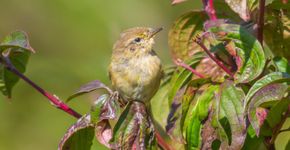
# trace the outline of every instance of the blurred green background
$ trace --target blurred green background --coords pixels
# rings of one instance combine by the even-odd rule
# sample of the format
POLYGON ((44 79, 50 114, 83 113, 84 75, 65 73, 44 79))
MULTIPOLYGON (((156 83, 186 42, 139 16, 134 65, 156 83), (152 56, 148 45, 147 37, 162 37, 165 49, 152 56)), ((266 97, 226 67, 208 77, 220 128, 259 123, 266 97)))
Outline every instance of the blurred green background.
MULTIPOLYGON (((164 64, 170 64, 169 53, 167 42, 167 36, 168 30, 175 19, 180 15, 186 11, 200 7, 200 1, 188 2, 172 7, 169 0, 58 0, 0 0, 0 39, 11 32, 17 30, 22 30, 27 32, 29 36, 31 45, 38 52, 31 56, 27 69, 26 75, 41 86, 51 92, 64 99, 73 93, 79 86, 93 80, 98 79, 108 84, 110 83, 107 74, 107 67, 109 63, 113 43, 116 41, 121 31, 128 28, 137 26, 164 27, 164 31, 157 36, 155 48, 164 64)), ((76 120, 72 117, 51 106, 45 98, 21 80, 15 88, 11 102, 0 94, 0 150, 50 150, 57 149, 58 143, 69 126, 73 124, 76 120)), ((83 96, 68 104, 83 114, 89 111, 90 105, 90 96, 83 96)), ((105 148, 95 146, 95 149, 103 149, 105 148)), ((287 138, 281 141, 287 144, 287 138)), ((278 138, 288 137, 284 135, 278 138)))
MULTIPOLYGON (((26 75, 41 86, 51 92, 63 99, 67 98, 71 94, 81 85, 93 80, 98 79, 108 84, 107 67, 109 63, 113 43, 118 37, 121 31, 128 28, 137 26, 164 27, 165 29, 157 38, 155 48, 157 52, 161 57, 164 64, 170 63, 169 54, 167 43, 167 35, 168 29, 176 18, 181 14, 199 5, 189 2, 173 7, 170 4, 170 0, 0 0, 0 39, 11 32, 17 30, 22 30, 27 32, 29 36, 31 45, 38 52, 31 56, 27 69, 26 75)), ((62 137, 68 127, 77 120, 50 105, 47 100, 24 82, 20 81, 16 86, 13 92, 12 102, 7 101, 7 99, 0 94, 0 150, 50 150, 57 149, 58 142, 62 137)), ((84 96, 68 104, 81 113, 85 113, 89 110, 90 106, 89 96, 84 96)))

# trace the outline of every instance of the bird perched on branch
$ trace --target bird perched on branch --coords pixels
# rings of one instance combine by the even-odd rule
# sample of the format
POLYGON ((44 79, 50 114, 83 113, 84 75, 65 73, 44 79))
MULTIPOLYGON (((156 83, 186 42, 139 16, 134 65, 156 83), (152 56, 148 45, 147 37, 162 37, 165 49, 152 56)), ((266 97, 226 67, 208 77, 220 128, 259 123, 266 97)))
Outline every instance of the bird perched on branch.
POLYGON ((137 27, 126 30, 122 33, 121 33, 120 37, 114 45, 112 54, 111 61, 109 68, 109 74, 112 84, 113 88, 118 91, 119 95, 126 104, 129 101, 140 101, 147 104, 157 91, 159 87, 162 76, 162 70, 161 61, 152 48, 154 44, 154 38, 157 33, 163 29, 161 28, 153 28, 137 27))

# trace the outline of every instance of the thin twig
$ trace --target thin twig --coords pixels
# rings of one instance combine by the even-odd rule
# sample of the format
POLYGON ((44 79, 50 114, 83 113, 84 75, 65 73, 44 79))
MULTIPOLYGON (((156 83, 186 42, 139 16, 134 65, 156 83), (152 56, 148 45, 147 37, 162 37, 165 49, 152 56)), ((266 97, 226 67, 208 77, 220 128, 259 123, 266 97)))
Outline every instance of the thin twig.
POLYGON ((20 78, 22 79, 30 85, 44 96, 47 97, 50 102, 59 109, 60 109, 69 114, 75 117, 76 118, 80 118, 82 115, 77 112, 71 108, 63 102, 60 100, 55 96, 46 91, 37 85, 32 81, 16 69, 12 63, 11 63, 9 58, 8 57, 4 57, 5 64, 7 69, 16 75, 20 78))
POLYGON ((217 20, 216 12, 214 7, 213 0, 202 0, 204 7, 204 8, 210 19, 210 20, 215 21, 213 20, 217 20))
POLYGON ((194 39, 194 43, 195 41, 207 54, 218 66, 222 69, 232 78, 234 78, 234 74, 221 62, 213 55, 201 41, 202 41, 201 39, 197 37, 197 38, 194 39))
POLYGON ((205 78, 206 77, 202 74, 193 69, 192 67, 184 63, 182 60, 178 59, 173 62, 178 66, 182 67, 190 71, 194 74, 201 78, 205 78))
POLYGON ((260 0, 259 3, 259 13, 257 25, 257 38, 263 47, 263 35, 264 21, 265 5, 265 0, 260 0))

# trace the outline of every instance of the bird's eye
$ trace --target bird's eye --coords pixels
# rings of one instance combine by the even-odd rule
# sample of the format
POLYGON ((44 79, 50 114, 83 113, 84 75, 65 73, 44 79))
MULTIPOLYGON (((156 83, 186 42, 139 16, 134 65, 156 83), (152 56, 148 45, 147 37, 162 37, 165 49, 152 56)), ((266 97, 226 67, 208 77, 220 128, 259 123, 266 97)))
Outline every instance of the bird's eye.
POLYGON ((136 42, 140 42, 141 40, 141 38, 137 37, 139 38, 135 38, 134 41, 136 42))

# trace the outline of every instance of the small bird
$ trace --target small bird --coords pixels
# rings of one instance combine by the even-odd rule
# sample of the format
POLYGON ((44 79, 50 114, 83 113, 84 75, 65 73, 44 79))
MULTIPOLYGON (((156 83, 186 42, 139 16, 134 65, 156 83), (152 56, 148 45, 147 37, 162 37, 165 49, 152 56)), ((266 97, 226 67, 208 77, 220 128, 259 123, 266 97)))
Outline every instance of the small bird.
POLYGON ((161 28, 136 27, 128 29, 121 33, 120 37, 114 45, 112 54, 111 61, 109 68, 109 76, 112 83, 112 87, 117 91, 122 100, 126 103, 132 101, 139 101, 148 104, 150 100, 158 90, 163 73, 162 70, 161 62, 159 58, 153 49, 155 35, 163 29, 161 28))

